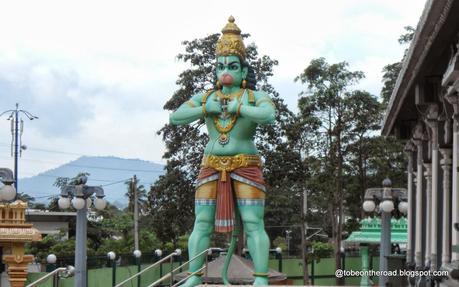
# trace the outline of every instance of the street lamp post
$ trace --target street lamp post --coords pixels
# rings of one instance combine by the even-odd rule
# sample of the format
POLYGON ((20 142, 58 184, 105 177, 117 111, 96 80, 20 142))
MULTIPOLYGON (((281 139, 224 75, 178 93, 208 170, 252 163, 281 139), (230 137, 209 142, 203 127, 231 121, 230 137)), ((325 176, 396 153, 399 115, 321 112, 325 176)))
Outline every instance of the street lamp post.
MULTIPOLYGON (((390 227, 391 213, 398 203, 398 208, 401 213, 406 214, 408 205, 407 204, 407 191, 403 188, 391 188, 392 182, 386 178, 383 182, 383 188, 370 188, 366 190, 365 196, 365 200, 363 204, 363 208, 365 212, 372 212, 375 210, 376 206, 375 202, 379 202, 379 210, 381 213, 381 232, 380 255, 380 271, 388 271, 388 260, 387 256, 389 256, 391 252, 391 225, 390 227)), ((379 281, 379 286, 384 287, 388 283, 388 276, 380 276, 379 281)))
POLYGON ((15 199, 17 193, 15 188, 13 185, 14 181, 15 182, 13 173, 10 169, 6 168, 0 168, 0 180, 4 185, 0 190, 0 201, 11 201, 15 199))
POLYGON ((87 176, 81 176, 71 184, 64 187, 61 193, 61 197, 58 201, 58 204, 61 209, 66 209, 70 207, 70 202, 77 211, 75 259, 75 287, 87 287, 87 261, 87 248, 86 244, 87 238, 87 211, 92 202, 91 198, 94 193, 95 195, 94 205, 97 209, 101 210, 105 208, 107 203, 104 198, 104 192, 102 187, 94 186, 86 186, 87 176))
POLYGON ((112 287, 116 285, 116 253, 112 251, 111 251, 107 253, 107 259, 108 257, 110 264, 111 262, 112 272, 112 287))
POLYGON ((21 145, 19 141, 22 135, 23 131, 23 121, 19 118, 19 114, 23 114, 30 120, 38 119, 38 117, 25 110, 19 109, 19 105, 20 104, 16 103, 16 108, 2 112, 0 115, 1 116, 5 114, 9 114, 8 120, 11 120, 11 131, 13 139, 12 142, 12 155, 14 154, 14 180, 15 178, 14 186, 17 191, 18 189, 18 157, 22 154, 22 150, 26 149, 26 145, 21 145), (14 153, 13 152, 14 149, 14 153))
MULTIPOLYGON (((133 255, 135 258, 136 263, 137 267, 137 272, 140 273, 141 269, 141 258, 142 252, 140 250, 136 249, 135 251, 134 249, 133 255)), ((137 279, 137 286, 140 287, 141 285, 141 275, 139 275, 137 279)))
POLYGON ((286 236, 287 246, 287 256, 290 256, 290 239, 292 238, 291 235, 292 230, 286 230, 285 232, 286 236))
MULTIPOLYGON (((154 251, 156 258, 155 262, 156 261, 159 261, 161 259, 162 255, 163 254, 161 249, 157 249, 154 251)), ((161 279, 163 275, 162 264, 161 262, 159 266, 160 270, 160 277, 161 279)))

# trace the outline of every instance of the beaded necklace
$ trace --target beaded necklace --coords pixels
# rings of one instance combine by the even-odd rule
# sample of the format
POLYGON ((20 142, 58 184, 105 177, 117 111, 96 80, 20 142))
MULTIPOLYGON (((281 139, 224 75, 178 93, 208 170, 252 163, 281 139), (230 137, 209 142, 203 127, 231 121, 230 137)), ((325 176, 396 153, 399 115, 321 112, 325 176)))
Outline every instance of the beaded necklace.
MULTIPOLYGON (((230 117, 231 118, 228 124, 224 126, 219 122, 219 116, 214 116, 213 119, 215 127, 220 134, 218 140, 221 145, 226 145, 229 141, 229 137, 228 133, 232 130, 236 123, 238 115, 236 114, 230 117)), ((240 89, 238 92, 226 95, 219 90, 216 91, 217 97, 222 101, 224 106, 226 106, 229 100, 233 100, 235 97, 240 103, 241 98, 245 91, 245 89, 240 89)), ((223 112, 221 119, 227 119, 228 115, 226 107, 223 112)))

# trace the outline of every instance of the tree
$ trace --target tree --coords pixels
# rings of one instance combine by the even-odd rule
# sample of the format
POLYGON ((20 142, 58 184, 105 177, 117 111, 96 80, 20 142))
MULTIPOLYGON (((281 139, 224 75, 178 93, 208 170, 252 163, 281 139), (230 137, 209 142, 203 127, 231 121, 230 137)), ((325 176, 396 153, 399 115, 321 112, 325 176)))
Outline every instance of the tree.
MULTIPOLYGON (((347 211, 354 218, 360 218, 362 210, 361 205, 363 202, 365 192, 368 187, 369 164, 369 160, 373 155, 372 143, 374 138, 374 134, 380 129, 380 124, 383 108, 377 97, 367 92, 358 90, 353 92, 347 97, 346 101, 349 117, 353 117, 352 125, 350 127, 347 140, 349 144, 345 150, 346 158, 348 165, 346 173, 349 175, 346 181, 346 194, 345 198, 347 211)), ((353 226, 358 227, 355 223, 353 226)), ((354 230, 347 230, 350 232, 354 230)))
MULTIPOLYGON (((360 122, 360 118, 356 118, 354 106, 358 105, 361 98, 368 98, 368 94, 360 91, 352 91, 351 87, 364 77, 363 71, 349 71, 347 62, 342 62, 334 64, 328 64, 324 58, 312 59, 307 68, 295 80, 307 85, 307 89, 300 94, 299 109, 302 116, 307 121, 314 123, 317 131, 313 134, 315 145, 312 150, 305 151, 314 163, 316 168, 315 174, 316 178, 325 179, 318 182, 314 180, 310 182, 320 189, 311 189, 320 193, 322 198, 326 202, 335 249, 335 261, 336 269, 341 269, 340 255, 342 235, 344 190, 346 162, 346 153, 350 145, 360 128, 366 126, 369 122, 360 122)), ((343 280, 337 280, 337 284, 341 284, 343 280)))
MULTIPOLYGON (((389 102, 391 95, 396 83, 399 74, 402 67, 402 64, 407 54, 407 48, 401 61, 386 65, 383 69, 383 87, 381 91, 381 95, 383 100, 384 107, 386 107, 389 102)), ((400 36, 398 40, 399 44, 409 44, 414 37, 415 29, 411 26, 404 27, 405 33, 400 36)))
POLYGON ((139 181, 138 180, 134 183, 130 180, 129 180, 124 183, 127 187, 127 191, 125 194, 126 197, 128 197, 128 202, 127 211, 133 213, 134 211, 135 198, 135 194, 134 191, 138 192, 137 193, 137 198, 139 209, 140 214, 144 214, 146 212, 147 204, 147 193, 145 189, 144 185, 138 185, 139 181))
POLYGON ((28 208, 32 209, 45 210, 46 208, 45 204, 41 203, 37 203, 35 200, 35 198, 25 193, 18 193, 17 198, 17 199, 27 203, 28 204, 28 208))

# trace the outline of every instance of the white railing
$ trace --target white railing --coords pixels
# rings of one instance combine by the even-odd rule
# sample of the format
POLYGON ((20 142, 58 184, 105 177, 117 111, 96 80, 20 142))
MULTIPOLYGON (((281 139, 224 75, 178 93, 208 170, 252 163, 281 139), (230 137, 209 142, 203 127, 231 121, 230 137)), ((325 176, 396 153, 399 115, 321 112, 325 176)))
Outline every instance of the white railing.
POLYGON ((168 279, 170 280, 170 286, 175 287, 179 285, 186 280, 192 276, 197 274, 204 270, 204 276, 207 276, 208 259, 205 255, 205 265, 197 271, 191 273, 183 279, 173 285, 173 277, 175 272, 179 270, 186 265, 200 257, 205 254, 207 254, 213 251, 221 251, 221 248, 209 248, 196 255, 186 262, 177 267, 173 270, 173 257, 180 254, 174 252, 151 265, 139 272, 126 279, 120 283, 119 283, 114 287, 121 287, 128 282, 133 279, 139 276, 145 272, 160 264, 169 259, 170 261, 171 271, 154 282, 147 287, 153 287, 168 279))
POLYGON ((27 285, 26 287, 33 287, 38 286, 36 285, 45 281, 49 278, 52 277, 54 281, 53 282, 53 286, 54 286, 57 279, 61 272, 62 274, 63 272, 63 277, 69 277, 74 275, 74 267, 72 266, 69 266, 65 267, 61 267, 56 269, 33 282, 27 285))

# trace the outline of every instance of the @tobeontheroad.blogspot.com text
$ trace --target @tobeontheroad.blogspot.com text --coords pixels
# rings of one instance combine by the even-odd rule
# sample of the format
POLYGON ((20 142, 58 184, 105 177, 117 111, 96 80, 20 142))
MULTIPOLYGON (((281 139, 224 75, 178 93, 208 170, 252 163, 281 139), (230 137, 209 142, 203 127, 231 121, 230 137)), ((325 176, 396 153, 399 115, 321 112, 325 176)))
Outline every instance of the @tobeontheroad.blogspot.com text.
POLYGON ((377 276, 375 277, 384 276, 393 277, 397 276, 418 277, 430 277, 434 276, 435 277, 439 276, 443 277, 443 276, 447 277, 449 273, 444 270, 437 271, 427 270, 421 271, 423 270, 405 270, 401 269, 397 270, 382 271, 376 270, 356 270, 358 271, 350 270, 343 270, 339 269, 335 271, 335 275, 337 278, 350 277, 361 277, 366 276, 370 277, 377 276))

